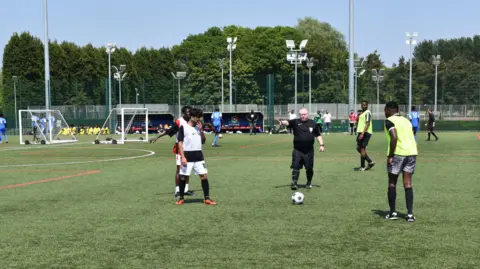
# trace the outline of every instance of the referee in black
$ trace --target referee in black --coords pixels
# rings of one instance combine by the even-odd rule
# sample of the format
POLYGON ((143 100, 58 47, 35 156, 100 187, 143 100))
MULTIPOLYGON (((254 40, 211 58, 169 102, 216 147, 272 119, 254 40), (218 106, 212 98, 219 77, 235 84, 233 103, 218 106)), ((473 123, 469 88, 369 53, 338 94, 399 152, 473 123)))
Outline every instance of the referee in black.
POLYGON ((312 184, 314 160, 314 147, 315 139, 316 137, 320 145, 320 152, 324 152, 324 146, 322 137, 319 129, 316 123, 312 120, 308 118, 309 114, 307 109, 303 108, 299 112, 300 118, 287 121, 281 121, 281 125, 285 125, 293 130, 294 137, 291 170, 292 168, 292 178, 291 189, 295 190, 299 189, 297 184, 301 168, 305 167, 306 171, 307 181, 306 188, 312 188, 312 184))

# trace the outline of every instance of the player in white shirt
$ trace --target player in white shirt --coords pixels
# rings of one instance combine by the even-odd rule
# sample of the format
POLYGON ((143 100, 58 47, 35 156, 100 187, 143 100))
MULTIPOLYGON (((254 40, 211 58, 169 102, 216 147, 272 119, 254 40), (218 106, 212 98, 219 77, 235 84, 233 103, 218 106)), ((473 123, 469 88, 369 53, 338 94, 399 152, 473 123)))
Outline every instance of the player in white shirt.
POLYGON ((325 127, 325 134, 329 134, 329 132, 328 131, 331 126, 331 115, 327 110, 326 112, 322 117, 323 122, 325 127))
POLYGON ((203 203, 209 205, 216 205, 216 202, 212 201, 209 196, 209 186, 207 170, 202 149, 202 145, 207 141, 203 131, 203 127, 201 121, 200 121, 203 116, 203 111, 200 109, 192 108, 190 112, 190 119, 188 123, 180 127, 177 137, 178 143, 178 150, 181 157, 180 180, 180 193, 178 201, 175 203, 178 205, 184 205, 184 193, 186 182, 190 177, 192 170, 198 175, 200 176, 202 188, 204 193, 204 198, 203 203))
MULTIPOLYGON (((297 117, 297 115, 296 115, 294 110, 292 109, 289 114, 289 120, 295 120, 297 117)), ((293 129, 290 128, 289 130, 289 134, 292 134, 293 130, 293 129)))

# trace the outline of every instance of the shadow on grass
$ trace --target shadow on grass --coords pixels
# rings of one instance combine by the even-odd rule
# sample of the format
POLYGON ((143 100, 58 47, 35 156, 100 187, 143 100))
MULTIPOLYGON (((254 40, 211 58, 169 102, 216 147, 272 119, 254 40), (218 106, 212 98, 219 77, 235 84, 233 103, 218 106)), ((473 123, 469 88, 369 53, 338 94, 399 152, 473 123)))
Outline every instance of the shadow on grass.
MULTIPOLYGON (((287 185, 278 185, 273 187, 276 188, 286 188, 286 187, 290 188, 291 185, 289 184, 287 185)), ((307 185, 305 184, 299 184, 297 185, 299 188, 303 188, 307 189, 307 185)), ((312 187, 321 187, 320 185, 312 184, 312 187)))
MULTIPOLYGON (((377 215, 383 218, 385 218, 390 212, 391 211, 380 210, 376 209, 372 209, 373 214, 377 215)), ((397 211, 398 217, 401 218, 405 218, 408 216, 404 214, 397 211)))

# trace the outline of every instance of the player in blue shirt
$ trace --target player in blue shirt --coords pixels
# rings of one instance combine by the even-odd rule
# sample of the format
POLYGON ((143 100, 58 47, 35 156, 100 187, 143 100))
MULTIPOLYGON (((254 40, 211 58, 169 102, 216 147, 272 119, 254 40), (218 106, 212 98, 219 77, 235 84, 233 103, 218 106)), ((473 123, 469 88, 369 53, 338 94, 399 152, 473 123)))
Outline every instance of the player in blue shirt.
POLYGON ((43 114, 40 114, 40 120, 39 125, 41 133, 45 135, 46 133, 46 128, 47 120, 43 114))
POLYGON ((414 106, 411 107, 411 113, 410 111, 409 118, 410 120, 412 125, 412 129, 414 134, 415 142, 417 139, 417 138, 416 134, 419 128, 419 114, 417 110, 416 112, 416 107, 414 106))
POLYGON ((0 114, 0 143, 2 140, 2 135, 5 139, 5 143, 8 143, 8 138, 6 134, 6 123, 7 123, 5 118, 4 118, 3 114, 0 114))
POLYGON ((213 111, 211 118, 213 126, 214 127, 215 137, 213 141, 212 146, 216 147, 218 146, 217 142, 219 138, 219 136, 221 132, 222 118, 222 114, 219 110, 219 108, 217 108, 216 108, 214 113, 213 111))

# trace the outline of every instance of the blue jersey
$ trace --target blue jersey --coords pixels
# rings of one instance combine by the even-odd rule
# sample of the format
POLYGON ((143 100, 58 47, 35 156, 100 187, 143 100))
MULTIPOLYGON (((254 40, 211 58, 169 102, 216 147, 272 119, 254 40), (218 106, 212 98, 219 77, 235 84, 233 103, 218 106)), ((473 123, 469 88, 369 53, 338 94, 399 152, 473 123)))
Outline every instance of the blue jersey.
POLYGON ((409 116, 412 124, 412 127, 419 127, 419 113, 416 111, 412 111, 409 116))
POLYGON ((45 119, 44 117, 40 119, 40 128, 43 128, 41 129, 45 128, 45 126, 47 122, 46 117, 45 119))
POLYGON ((222 113, 217 111, 218 112, 213 112, 211 118, 212 118, 212 122, 214 126, 219 126, 221 123, 222 113))
POLYGON ((31 121, 32 127, 35 127, 39 119, 37 116, 33 115, 31 117, 31 121))
POLYGON ((0 129, 5 129, 6 127, 6 119, 2 117, 0 117, 0 129))

